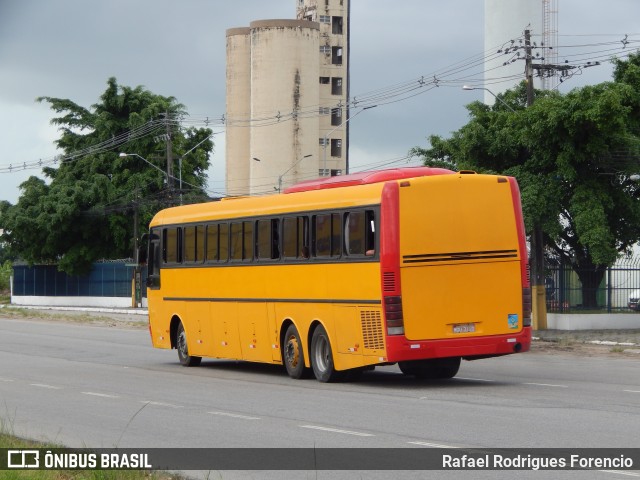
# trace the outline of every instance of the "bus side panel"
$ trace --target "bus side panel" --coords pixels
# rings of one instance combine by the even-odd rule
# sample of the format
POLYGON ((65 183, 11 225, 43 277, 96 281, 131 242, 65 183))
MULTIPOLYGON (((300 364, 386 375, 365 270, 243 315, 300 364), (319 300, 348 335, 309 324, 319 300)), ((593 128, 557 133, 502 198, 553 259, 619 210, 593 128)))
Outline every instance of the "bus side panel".
POLYGON ((166 303, 162 301, 162 294, 160 290, 148 288, 147 293, 149 316, 149 329, 153 347, 171 349, 170 330, 170 319, 165 316, 163 311, 166 307, 166 303))
POLYGON ((207 302, 187 302, 185 318, 182 319, 187 331, 187 337, 189 341, 189 353, 195 356, 213 356, 214 344, 212 338, 203 334, 210 317, 210 304, 207 302))
POLYGON ((380 363, 382 358, 386 357, 385 348, 385 339, 381 308, 370 306, 353 306, 335 305, 334 310, 335 340, 333 344, 334 348, 335 365, 337 370, 342 370, 380 363))
POLYGON ((269 341, 267 311, 267 304, 264 302, 238 302, 237 308, 238 314, 238 326, 241 346, 242 358, 249 361, 258 361, 267 362, 272 359, 271 350, 271 345, 269 341))

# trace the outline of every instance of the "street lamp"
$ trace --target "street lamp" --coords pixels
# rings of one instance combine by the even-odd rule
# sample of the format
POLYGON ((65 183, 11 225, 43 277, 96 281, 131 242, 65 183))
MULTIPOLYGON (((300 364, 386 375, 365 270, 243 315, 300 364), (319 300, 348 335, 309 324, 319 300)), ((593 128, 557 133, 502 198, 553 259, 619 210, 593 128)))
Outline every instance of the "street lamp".
MULTIPOLYGON (((312 156, 312 154, 309 154, 304 156, 297 161, 288 169, 278 177, 278 189, 277 189, 279 193, 281 192, 282 184, 282 180, 284 176, 300 163, 304 159, 312 156)), ((255 158, 254 159, 254 160, 261 161, 259 159, 255 158)))
POLYGON ((484 90, 490 93, 494 98, 500 102, 510 110, 515 113, 515 110, 503 100, 494 93, 489 89, 485 87, 474 87, 467 85, 465 85, 461 88, 464 90, 484 90))
POLYGON ((366 110, 371 109, 377 107, 377 105, 373 105, 371 106, 365 107, 361 110, 357 112, 332 130, 325 134, 323 144, 324 151, 323 156, 324 157, 323 162, 323 173, 327 174, 327 147, 328 139, 332 133, 334 133, 336 130, 345 125, 352 119, 356 117, 359 114, 366 110))

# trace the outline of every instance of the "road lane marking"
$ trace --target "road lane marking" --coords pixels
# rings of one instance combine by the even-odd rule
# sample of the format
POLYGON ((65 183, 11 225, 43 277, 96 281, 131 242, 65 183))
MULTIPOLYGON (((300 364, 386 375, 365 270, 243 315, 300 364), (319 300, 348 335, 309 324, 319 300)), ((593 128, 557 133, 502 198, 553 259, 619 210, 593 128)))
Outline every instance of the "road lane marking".
POLYGON ((223 416, 241 419, 250 420, 260 420, 260 418, 258 417, 249 416, 245 415, 237 414, 225 412, 217 412, 209 411, 211 412, 206 412, 213 415, 223 416))
POLYGON ((117 395, 114 395, 101 393, 91 392, 81 392, 82 394, 92 396, 107 398, 121 398, 117 395))
POLYGON ((456 449, 460 447, 449 446, 449 445, 440 444, 425 442, 416 441, 414 442, 408 442, 406 443, 417 445, 435 448, 452 449, 456 449))
POLYGON ((62 389, 62 387, 55 386, 46 384, 33 383, 29 385, 40 388, 55 389, 62 389))
POLYGON ((14 380, 12 379, 0 377, 0 381, 3 382, 13 382, 14 380))
POLYGON ((599 471, 607 473, 617 474, 630 476, 635 477, 640 477, 640 473, 628 471, 607 470, 599 470, 599 471))
POLYGON ((330 432, 334 433, 338 433, 352 435, 356 436, 369 437, 375 436, 375 435, 367 433, 351 431, 331 428, 324 427, 311 425, 300 425, 300 428, 314 429, 317 430, 330 432))
POLYGON ((640 393, 640 390, 623 390, 624 392, 633 393, 640 393))
POLYGON ((160 406, 172 408, 185 408, 182 406, 168 403, 152 401, 142 401, 139 403, 144 403, 148 405, 160 406))
POLYGON ((566 385, 549 384, 541 383, 523 383, 524 385, 543 386, 549 387, 564 388, 568 388, 568 386, 566 385))
POLYGON ((469 380, 483 382, 495 382, 495 380, 485 379, 477 378, 459 377, 455 377, 456 379, 463 380, 469 380))

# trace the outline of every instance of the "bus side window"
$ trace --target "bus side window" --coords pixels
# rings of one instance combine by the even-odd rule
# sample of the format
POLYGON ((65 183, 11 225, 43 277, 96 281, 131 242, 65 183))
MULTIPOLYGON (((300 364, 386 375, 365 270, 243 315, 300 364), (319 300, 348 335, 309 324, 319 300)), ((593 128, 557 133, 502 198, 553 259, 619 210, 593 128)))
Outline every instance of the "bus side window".
POLYGON ((256 258, 260 260, 272 260, 280 258, 279 233, 279 219, 265 219, 257 221, 256 258))
POLYGON ((243 222, 235 222, 231 223, 231 233, 230 237, 231 243, 231 261, 251 261, 253 258, 254 241, 253 236, 253 221, 245 221, 243 222))
POLYGON ((243 238, 242 261, 251 261, 253 258, 254 241, 253 238, 253 222, 249 221, 245 221, 242 225, 243 225, 243 238))
POLYGON ((220 261, 219 252, 219 227, 218 223, 213 225, 208 225, 206 228, 207 243, 206 250, 206 262, 216 262, 220 261))
POLYGON ((314 247, 314 256, 321 257, 340 257, 342 249, 342 222, 340 214, 325 214, 323 215, 316 215, 314 218, 313 243, 314 247))
POLYGON ((227 223, 219 224, 219 256, 218 260, 221 262, 227 262, 229 259, 229 226, 227 223))
POLYGON ((361 211, 357 212, 350 212, 345 214, 345 249, 347 255, 360 255, 364 254, 364 212, 361 211))
POLYGON ((147 286, 150 288, 160 288, 160 264, 161 260, 160 251, 161 253, 160 244, 161 239, 159 235, 161 231, 158 229, 153 229, 149 238, 147 261, 148 274, 147 275, 147 286))
POLYGON ((184 263, 202 263, 204 256, 204 226, 190 226, 183 229, 184 235, 184 263))
POLYGON ((367 210, 365 213, 365 255, 370 256, 375 255, 376 249, 376 241, 375 212, 372 210, 367 210))
POLYGON ((230 230, 230 259, 233 261, 242 260, 242 242, 243 238, 242 231, 242 223, 238 222, 232 222, 230 230))
POLYGON ((182 229, 178 227, 172 227, 170 228, 165 228, 163 232, 163 262, 166 264, 176 264, 182 262, 182 229))
POLYGON ((347 255, 362 255, 371 256, 375 255, 375 216, 372 210, 349 212, 345 214, 345 250, 347 255))
POLYGON ((307 216, 299 216, 297 217, 284 217, 283 222, 282 255, 285 259, 309 259, 309 226, 308 228, 309 221, 307 216))
POLYGON ((317 257, 329 257, 331 250, 331 228, 330 215, 314 215, 313 241, 314 249, 313 254, 317 257))
POLYGON ((342 216, 339 214, 331 214, 332 222, 331 249, 331 257, 340 257, 342 253, 342 216))

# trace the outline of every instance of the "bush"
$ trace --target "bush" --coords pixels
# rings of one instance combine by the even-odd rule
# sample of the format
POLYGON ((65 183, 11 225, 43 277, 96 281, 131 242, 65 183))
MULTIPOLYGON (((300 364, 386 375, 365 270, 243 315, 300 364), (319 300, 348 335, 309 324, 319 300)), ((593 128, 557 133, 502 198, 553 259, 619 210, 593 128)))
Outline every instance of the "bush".
POLYGON ((0 292, 5 292, 9 291, 9 286, 10 278, 12 274, 12 262, 7 260, 0 268, 0 292))

